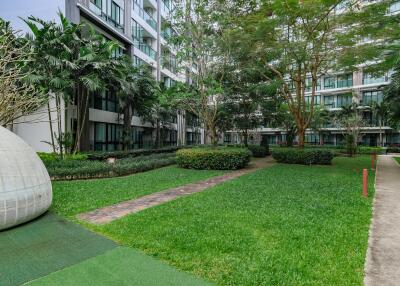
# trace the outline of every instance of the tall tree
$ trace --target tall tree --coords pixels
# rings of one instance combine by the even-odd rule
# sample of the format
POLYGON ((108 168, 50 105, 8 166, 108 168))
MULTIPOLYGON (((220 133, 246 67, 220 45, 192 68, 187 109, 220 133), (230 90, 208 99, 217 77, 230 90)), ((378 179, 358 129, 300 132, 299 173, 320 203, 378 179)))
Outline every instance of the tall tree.
POLYGON ((230 51, 217 49, 217 43, 220 39, 221 35, 220 30, 216 24, 216 18, 217 14, 214 9, 215 5, 222 5, 220 1, 206 0, 180 0, 175 2, 177 7, 174 17, 174 23, 179 35, 171 40, 180 47, 177 58, 189 78, 190 83, 195 86, 190 92, 182 93, 178 93, 177 96, 181 96, 180 100, 182 108, 187 110, 199 117, 204 124, 212 145, 216 146, 218 142, 217 125, 219 107, 223 99, 221 86, 224 78, 224 74, 216 73, 214 67, 219 61, 224 60, 223 54, 227 53, 230 51))
POLYGON ((315 98, 319 77, 330 72, 344 69, 353 70, 361 63, 371 63, 368 68, 387 68, 387 49, 394 41, 397 32, 398 18, 387 14, 389 6, 393 1, 385 0, 367 4, 360 0, 334 0, 330 1, 318 0, 302 1, 280 0, 258 0, 258 5, 252 6, 252 12, 244 14, 239 8, 239 16, 235 15, 233 20, 234 24, 230 29, 230 35, 236 39, 237 44, 246 46, 251 42, 253 47, 247 51, 253 55, 254 62, 261 62, 264 66, 259 72, 268 80, 276 80, 268 75, 273 72, 281 85, 280 94, 285 101, 296 122, 299 145, 304 147, 305 132, 310 126, 315 110, 315 98), (362 42, 367 37, 372 41, 362 42))
POLYGON ((4 126, 8 126, 18 119, 34 112, 39 108, 46 104, 48 98, 41 96, 33 86, 25 81, 29 74, 29 70, 27 66, 31 65, 33 60, 33 55, 28 42, 24 39, 20 39, 12 29, 9 23, 0 19, 0 125, 4 126))

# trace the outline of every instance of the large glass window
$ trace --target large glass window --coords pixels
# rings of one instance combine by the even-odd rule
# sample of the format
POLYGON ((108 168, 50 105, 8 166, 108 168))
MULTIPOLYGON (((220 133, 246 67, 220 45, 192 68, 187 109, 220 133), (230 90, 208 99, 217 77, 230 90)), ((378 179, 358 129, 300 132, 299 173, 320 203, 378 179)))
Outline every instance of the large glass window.
POLYGON ((150 45, 149 45, 145 42, 144 33, 144 28, 135 21, 132 18, 132 37, 134 42, 134 46, 154 60, 156 59, 156 52, 152 49, 150 45))
POLYGON ((385 75, 379 76, 375 76, 369 73, 364 73, 363 76, 363 84, 365 85, 370 84, 381 83, 386 81, 386 79, 385 75))
POLYGON ((337 107, 343 107, 348 106, 352 104, 352 94, 350 93, 348 94, 338 95, 337 98, 337 107))
MULTIPOLYGON (((307 92, 311 92, 312 90, 312 78, 310 77, 306 79, 306 90, 307 92)), ((317 79, 316 91, 317 90, 318 92, 321 88, 321 79, 317 79)))
POLYGON ((334 96, 324 96, 324 106, 327 108, 333 108, 335 107, 334 96))
POLYGON ((117 99, 114 93, 112 93, 108 91, 102 91, 94 94, 94 101, 93 108, 106 111, 114 112, 118 112, 118 106, 117 99))
MULTIPOLYGON (((314 105, 317 106, 321 105, 321 95, 315 95, 314 98, 314 105)), ((311 96, 306 96, 305 98, 306 104, 310 105, 311 103, 311 96)))
POLYGON ((200 133, 198 132, 186 132, 186 145, 193 145, 200 144, 200 133))
POLYGON ((118 150, 121 145, 122 130, 122 126, 114 124, 95 122, 94 129, 94 139, 95 137, 94 145, 94 149, 100 151, 100 150, 105 151, 109 151, 118 150))
POLYGON ((324 78, 324 89, 331 89, 336 88, 336 81, 335 77, 331 76, 328 76, 324 78))
POLYGON ((353 86, 353 74, 347 74, 343 75, 339 75, 337 78, 337 87, 340 88, 349 87, 353 86))
POLYGON ((367 92, 363 92, 362 100, 362 104, 365 106, 370 106, 372 103, 373 102, 381 103, 383 100, 383 92, 381 91, 365 91, 367 92))

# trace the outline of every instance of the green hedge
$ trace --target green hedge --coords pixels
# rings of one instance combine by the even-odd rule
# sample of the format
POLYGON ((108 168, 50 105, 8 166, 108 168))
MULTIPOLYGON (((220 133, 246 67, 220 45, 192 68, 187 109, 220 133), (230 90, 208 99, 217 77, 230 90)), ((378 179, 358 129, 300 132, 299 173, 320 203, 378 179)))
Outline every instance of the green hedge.
POLYGON ((363 146, 359 146, 356 151, 358 155, 359 154, 383 154, 385 151, 385 149, 380 147, 373 147, 363 146))
POLYGON ((269 155, 269 151, 267 147, 258 145, 248 145, 248 147, 247 147, 252 153, 253 157, 259 158, 263 158, 269 155))
POLYGON ((121 176, 150 170, 174 164, 176 163, 176 157, 174 153, 167 154, 157 154, 149 156, 142 156, 133 158, 119 159, 115 163, 111 164, 104 161, 76 160, 43 161, 47 169, 52 180, 73 180, 82 179, 103 178, 121 176))
POLYGON ((275 160, 280 163, 295 164, 311 165, 315 164, 324 165, 330 165, 335 154, 331 150, 325 149, 309 149, 287 148, 278 148, 273 151, 272 155, 275 160))
POLYGON ((400 147, 388 147, 387 149, 387 153, 400 153, 400 147))
POLYGON ((175 147, 169 147, 157 149, 142 149, 123 151, 98 151, 86 153, 88 159, 91 160, 103 161, 109 158, 115 158, 119 159, 132 157, 145 156, 155 154, 170 153, 175 152, 183 147, 179 147, 173 146, 175 147))
POLYGON ((218 148, 200 148, 184 149, 177 151, 177 165, 184 168, 197 169, 220 170, 233 170, 243 168, 249 163, 252 154, 248 149, 244 148, 225 148, 222 147, 218 148))

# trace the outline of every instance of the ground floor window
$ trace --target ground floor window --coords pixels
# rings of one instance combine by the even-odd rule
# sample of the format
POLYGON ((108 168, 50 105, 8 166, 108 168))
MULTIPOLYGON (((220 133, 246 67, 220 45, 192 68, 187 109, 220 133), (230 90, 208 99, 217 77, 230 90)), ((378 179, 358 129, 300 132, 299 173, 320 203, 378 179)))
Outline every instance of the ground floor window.
POLYGON ((200 133, 198 132, 186 132, 186 145, 193 145, 200 144, 200 133))
POLYGON ((121 125, 105 123, 95 122, 94 125, 94 149, 97 151, 112 151, 120 149, 122 145, 121 143, 122 135, 122 127, 121 125))

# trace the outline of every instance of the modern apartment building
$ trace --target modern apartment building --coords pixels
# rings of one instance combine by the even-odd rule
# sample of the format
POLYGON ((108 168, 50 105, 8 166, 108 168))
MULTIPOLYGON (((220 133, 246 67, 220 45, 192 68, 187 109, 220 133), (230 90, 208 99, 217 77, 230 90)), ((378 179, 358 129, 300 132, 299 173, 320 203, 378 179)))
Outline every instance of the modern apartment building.
MULTIPOLYGON (((168 87, 179 81, 187 81, 186 73, 181 73, 177 67, 176 54, 174 47, 168 44, 168 39, 174 33, 171 22, 171 13, 174 8, 172 0, 65 0, 65 15, 72 23, 87 23, 105 37, 118 43, 120 48, 115 51, 115 55, 124 54, 131 56, 135 65, 145 65, 150 68, 154 77, 168 87)), ((116 150, 121 148, 122 118, 118 111, 118 103, 115 95, 107 91, 93 93, 90 99, 89 118, 82 136, 82 150, 116 150)), ((162 121, 166 122, 162 127, 162 146, 169 146, 199 144, 204 142, 204 132, 197 118, 193 115, 184 111, 176 111, 162 121)), ((43 110, 27 118, 22 118, 22 123, 13 125, 13 131, 22 137, 38 151, 51 151, 50 145, 45 143, 50 141, 49 120, 47 113, 43 110)), ((147 148, 152 146, 155 140, 155 128, 150 123, 141 121, 134 109, 132 124, 132 149, 147 148)), ((76 123, 76 107, 72 105, 65 105, 64 131, 73 133, 76 123)))
MULTIPOLYGON (((386 73, 380 77, 376 77, 363 71, 361 67, 359 71, 352 73, 334 73, 322 76, 318 80, 316 96, 314 100, 316 107, 322 107, 330 111, 339 111, 343 107, 356 103, 358 107, 359 112, 362 116, 364 125, 361 129, 361 134, 359 144, 370 146, 377 146, 381 137, 383 146, 400 145, 400 132, 387 126, 384 117, 382 120, 384 126, 380 126, 380 118, 372 112, 373 102, 381 103, 383 99, 384 88, 390 83, 390 72, 386 73)), ((344 129, 335 126, 334 122, 329 122, 317 131, 311 129, 307 130, 306 134, 305 143, 313 145, 339 145, 344 144, 344 129)), ((249 139, 253 143, 258 143, 261 137, 254 134, 260 134, 267 137, 270 144, 275 145, 285 144, 287 142, 285 130, 277 128, 271 128, 266 124, 253 132, 249 139)), ((226 132, 219 142, 227 144, 236 144, 241 142, 241 137, 239 133, 235 132, 226 132)), ((388 13, 393 14, 400 14, 400 1, 392 4, 388 13)), ((309 87, 306 91, 306 101, 311 101, 311 78, 306 79, 309 87)), ((365 0, 366 5, 373 4, 374 1, 365 0)), ((337 7, 339 13, 342 7, 337 7)), ((294 143, 298 142, 296 137, 294 143)))

